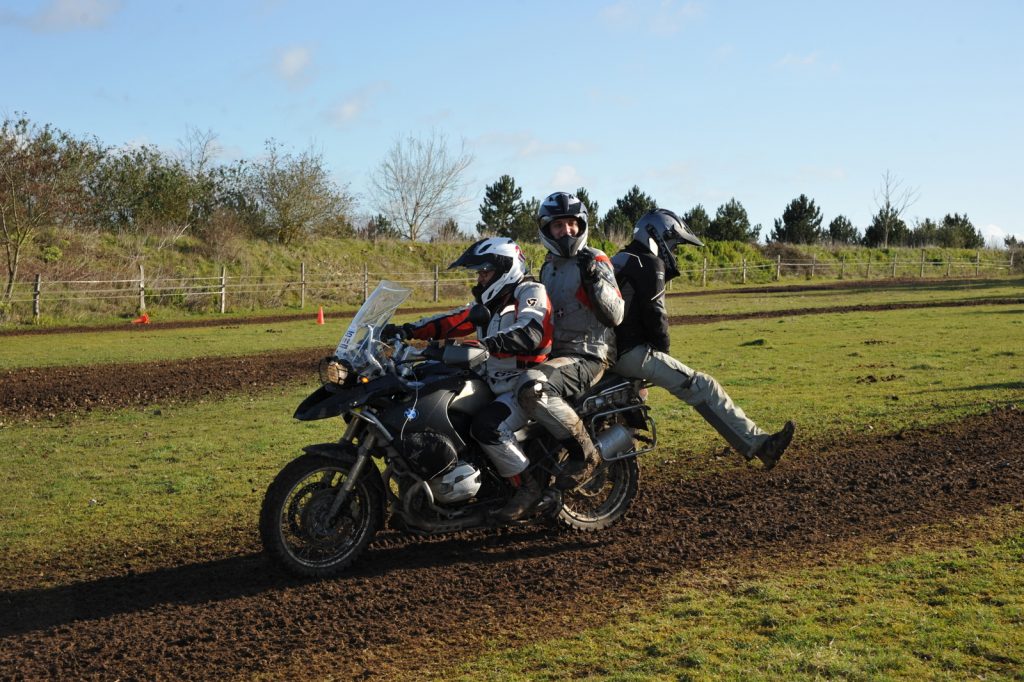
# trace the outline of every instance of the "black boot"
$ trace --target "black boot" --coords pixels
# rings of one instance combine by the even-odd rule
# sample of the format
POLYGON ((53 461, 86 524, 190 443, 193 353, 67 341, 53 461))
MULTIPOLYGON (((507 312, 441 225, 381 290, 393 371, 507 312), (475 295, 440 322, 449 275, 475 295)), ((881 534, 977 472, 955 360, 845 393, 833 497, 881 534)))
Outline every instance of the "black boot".
POLYGON ((782 429, 769 437, 753 455, 755 457, 762 461, 764 470, 771 470, 781 458, 784 452, 791 442, 796 427, 792 421, 787 421, 782 429))
POLYGON ((540 484, 533 475, 526 472, 509 479, 512 484, 517 487, 516 491, 504 506, 495 515, 500 521, 512 521, 525 518, 542 496, 543 492, 540 484))

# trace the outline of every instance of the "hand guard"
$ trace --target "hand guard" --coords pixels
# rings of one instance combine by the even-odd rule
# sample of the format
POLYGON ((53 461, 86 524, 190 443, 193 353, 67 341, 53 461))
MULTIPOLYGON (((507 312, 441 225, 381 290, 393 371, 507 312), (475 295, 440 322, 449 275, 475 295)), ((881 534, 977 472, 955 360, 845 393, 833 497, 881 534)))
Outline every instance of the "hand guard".
POLYGON ((381 333, 381 339, 392 339, 397 337, 401 340, 406 340, 412 337, 412 326, 407 323, 402 325, 398 325, 389 323, 384 326, 381 333))

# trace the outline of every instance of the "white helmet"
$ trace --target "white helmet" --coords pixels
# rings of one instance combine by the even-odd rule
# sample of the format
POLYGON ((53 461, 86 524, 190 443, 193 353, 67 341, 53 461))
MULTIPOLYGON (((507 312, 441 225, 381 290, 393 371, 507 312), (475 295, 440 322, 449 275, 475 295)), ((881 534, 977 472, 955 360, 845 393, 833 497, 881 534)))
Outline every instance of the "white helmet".
POLYGON ((586 245, 588 230, 588 212, 585 204, 574 195, 564 192, 557 192, 546 197, 539 207, 537 215, 541 241, 552 254, 566 258, 573 257, 586 245), (576 218, 579 228, 579 233, 574 237, 564 236, 556 241, 551 235, 549 225, 553 220, 566 217, 576 218))
POLYGON ((495 275, 485 287, 475 286, 471 290, 478 302, 487 305, 520 283, 526 275, 525 257, 520 248, 513 240, 505 237, 496 237, 478 241, 469 247, 448 269, 459 267, 476 271, 487 270, 494 271, 495 275))

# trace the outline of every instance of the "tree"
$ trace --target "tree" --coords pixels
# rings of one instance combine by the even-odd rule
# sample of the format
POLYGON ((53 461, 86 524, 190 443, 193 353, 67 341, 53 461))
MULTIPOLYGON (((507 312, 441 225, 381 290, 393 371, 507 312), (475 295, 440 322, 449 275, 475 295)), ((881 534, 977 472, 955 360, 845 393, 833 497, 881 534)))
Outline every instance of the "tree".
POLYGON ((584 187, 580 187, 576 191, 575 195, 583 204, 587 210, 593 233, 600 231, 599 204, 591 199, 588 192, 584 187))
POLYGON ((888 170, 883 174, 881 186, 875 196, 876 205, 879 209, 874 218, 873 225, 865 233, 866 242, 871 231, 871 241, 867 245, 885 248, 889 246, 893 231, 897 231, 900 239, 894 240, 896 244, 905 243, 910 232, 901 217, 916 200, 918 192, 914 189, 904 187, 903 182, 894 176, 888 170))
POLYGON ((397 239, 401 237, 401 233, 393 226, 388 218, 380 213, 367 220, 363 228, 356 230, 357 236, 364 239, 374 242, 383 239, 397 239))
POLYGON ((783 213, 782 218, 774 220, 774 230, 768 241, 796 244, 812 244, 821 241, 824 235, 821 226, 823 220, 820 209, 804 193, 797 198, 791 201, 783 213))
POLYGON ((449 217, 444 220, 437 223, 432 231, 431 242, 441 242, 462 241, 467 238, 460 230, 458 222, 455 218, 449 217))
POLYGON ((865 230, 864 241, 866 246, 887 248, 891 245, 895 246, 908 244, 910 236, 910 230, 901 218, 895 207, 881 208, 873 217, 871 225, 865 230))
POLYGON ((702 239, 708 236, 711 221, 702 204, 698 204, 682 216, 684 221, 691 232, 702 239))
POLYGON ((729 202, 718 207, 715 218, 711 221, 707 235, 709 239, 717 241, 731 241, 756 242, 760 232, 760 225, 752 228, 745 208, 733 197, 729 202))
POLYGON ((917 222, 911 232, 909 241, 911 245, 921 247, 940 244, 939 231, 938 225, 929 218, 922 221, 917 222))
POLYGON ((974 226, 966 215, 955 214, 951 215, 947 214, 938 229, 941 245, 950 248, 961 248, 976 249, 984 246, 984 237, 974 226))
POLYGON ((861 236, 858 229, 854 226, 850 220, 842 215, 838 215, 830 222, 828 230, 829 239, 833 245, 842 244, 847 245, 858 244, 861 240, 861 236))
POLYGON ((536 230, 532 215, 526 215, 526 205, 522 200, 522 191, 511 176, 506 174, 502 176, 493 184, 486 187, 484 200, 479 209, 482 220, 475 225, 480 235, 489 234, 511 238, 517 241, 524 240, 536 240, 536 230))
POLYGON ((465 151, 464 144, 457 154, 450 154, 445 137, 435 133, 425 139, 411 137, 397 140, 371 178, 371 184, 376 208, 398 226, 404 237, 414 241, 421 237, 425 228, 435 220, 455 213, 466 200, 464 196, 466 187, 462 176, 472 162, 472 156, 465 151))
POLYGON ((275 141, 269 139, 266 144, 267 157, 255 166, 254 178, 256 195, 267 216, 266 226, 272 238, 282 244, 290 244, 298 237, 318 231, 326 224, 346 215, 351 208, 352 200, 346 192, 337 187, 324 166, 322 155, 309 149, 296 156, 283 152, 275 141))
POLYGON ((2 300, 7 301, 11 299, 23 250, 34 238, 40 228, 67 219, 74 214, 74 205, 81 202, 83 178, 89 174, 103 152, 93 141, 75 139, 69 134, 47 125, 40 127, 23 117, 16 120, 5 118, 0 126, 0 236, 6 257, 7 279, 2 300))
POLYGON ((608 239, 615 241, 625 241, 633 232, 635 225, 644 214, 658 207, 654 199, 640 190, 635 184, 624 197, 616 200, 616 204, 605 215, 602 222, 603 229, 608 239))

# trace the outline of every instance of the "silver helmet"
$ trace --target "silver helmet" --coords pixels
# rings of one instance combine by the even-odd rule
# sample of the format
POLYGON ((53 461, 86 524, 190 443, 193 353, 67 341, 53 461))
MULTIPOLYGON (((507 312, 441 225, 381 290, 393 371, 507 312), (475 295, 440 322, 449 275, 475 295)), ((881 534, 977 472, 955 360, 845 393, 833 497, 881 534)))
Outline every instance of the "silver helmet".
POLYGON ((545 198, 538 209, 537 218, 541 242, 552 254, 567 258, 575 256, 586 244, 588 232, 589 217, 586 206, 579 198, 572 194, 564 192, 556 192, 545 198), (552 237, 550 230, 550 224, 553 220, 567 217, 575 218, 579 226, 579 232, 575 237, 565 236, 557 240, 552 237))
POLYGON ((684 221, 673 212, 667 209, 656 209, 644 214, 635 225, 634 240, 645 246, 655 255, 661 258, 665 264, 666 278, 670 279, 679 275, 679 272, 674 253, 676 247, 682 244, 690 244, 696 246, 703 246, 703 242, 689 230, 684 221))

